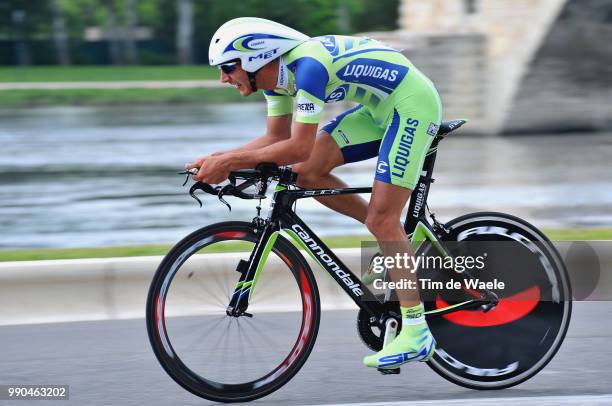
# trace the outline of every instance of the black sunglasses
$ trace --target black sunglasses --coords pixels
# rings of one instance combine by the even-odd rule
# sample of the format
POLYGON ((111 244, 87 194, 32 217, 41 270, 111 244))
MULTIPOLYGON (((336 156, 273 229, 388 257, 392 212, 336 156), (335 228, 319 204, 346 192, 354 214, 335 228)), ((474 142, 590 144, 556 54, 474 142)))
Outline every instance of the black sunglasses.
POLYGON ((219 69, 226 74, 230 74, 234 72, 236 70, 237 66, 237 62, 231 62, 227 63, 218 65, 219 69))

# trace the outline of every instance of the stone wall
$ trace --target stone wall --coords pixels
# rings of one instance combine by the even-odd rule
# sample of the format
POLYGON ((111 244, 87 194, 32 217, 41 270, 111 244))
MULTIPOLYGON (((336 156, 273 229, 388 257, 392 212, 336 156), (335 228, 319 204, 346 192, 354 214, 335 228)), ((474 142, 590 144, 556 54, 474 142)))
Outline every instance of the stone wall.
POLYGON ((433 81, 441 96, 443 107, 443 119, 467 118, 471 120, 469 131, 476 132, 488 132, 485 100, 486 82, 481 79, 487 75, 486 56, 486 36, 477 33, 450 34, 441 32, 434 34, 415 34, 403 32, 390 33, 369 33, 368 35, 385 42, 389 45, 401 50, 415 65, 433 81))
POLYGON ((551 131, 600 130, 612 128, 612 0, 403 0, 400 4, 399 31, 366 34, 399 49, 433 80, 441 94, 445 119, 467 118, 471 121, 464 131, 484 134, 551 131))
MULTIPOLYGON (((560 68, 549 53, 558 54, 554 49, 546 50, 550 46, 562 50, 566 41, 583 50, 574 53, 584 59, 574 65, 610 66, 603 51, 612 41, 605 24, 593 24, 588 16, 609 15, 605 4, 612 4, 611 0, 403 0, 400 9, 400 30, 377 37, 399 47, 405 42, 406 55, 431 76, 440 89, 447 112, 446 117, 458 115, 473 119, 469 127, 475 132, 492 133, 546 128, 545 122, 574 128, 576 120, 569 115, 567 122, 551 116, 545 106, 555 99, 563 99, 563 110, 578 111, 577 115, 602 124, 610 115, 603 98, 610 91, 602 90, 597 97, 594 92, 587 92, 575 76, 558 72, 560 68), (586 115, 575 104, 591 105, 594 100, 599 106, 586 115), (579 44, 589 36, 599 38, 585 47, 579 44), (582 17, 575 11, 582 10, 582 17), (581 30, 580 36, 574 33, 581 30), (570 88, 572 95, 566 93, 570 88)), ((609 89, 600 75, 595 81, 609 89)))
POLYGON ((589 130, 602 130, 612 128, 612 0, 571 0, 564 8, 536 54, 527 71, 514 98, 511 111, 503 125, 504 131, 508 133, 525 132, 589 130))

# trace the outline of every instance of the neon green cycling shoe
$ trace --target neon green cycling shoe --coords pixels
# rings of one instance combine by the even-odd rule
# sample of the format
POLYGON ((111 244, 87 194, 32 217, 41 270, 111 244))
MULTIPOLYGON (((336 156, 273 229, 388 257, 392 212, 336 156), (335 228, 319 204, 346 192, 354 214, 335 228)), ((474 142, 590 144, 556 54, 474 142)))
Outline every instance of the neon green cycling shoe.
POLYGON ((428 327, 423 314, 424 310, 422 303, 414 307, 410 308, 401 307, 402 319, 402 328, 399 335, 379 352, 375 354, 365 357, 363 361, 366 366, 383 369, 392 369, 397 368, 404 363, 416 361, 427 361, 432 358, 435 352, 435 341, 428 327))

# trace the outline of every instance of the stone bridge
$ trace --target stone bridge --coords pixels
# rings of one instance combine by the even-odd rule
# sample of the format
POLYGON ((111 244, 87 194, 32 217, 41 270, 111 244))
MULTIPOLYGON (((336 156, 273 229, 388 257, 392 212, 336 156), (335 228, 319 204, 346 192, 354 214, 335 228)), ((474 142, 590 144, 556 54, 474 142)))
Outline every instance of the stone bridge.
POLYGON ((473 132, 487 134, 587 130, 604 130, 612 128, 612 0, 401 0, 399 31, 368 34, 404 51, 414 63, 434 80, 442 96, 446 118, 464 117, 472 120, 469 127, 473 132))

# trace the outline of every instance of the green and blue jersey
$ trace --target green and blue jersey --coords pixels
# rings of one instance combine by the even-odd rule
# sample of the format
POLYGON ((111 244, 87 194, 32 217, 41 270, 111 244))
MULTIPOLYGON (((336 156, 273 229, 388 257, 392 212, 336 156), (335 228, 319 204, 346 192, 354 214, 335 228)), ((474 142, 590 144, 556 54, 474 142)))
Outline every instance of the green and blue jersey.
POLYGON ((308 123, 319 123, 324 104, 347 100, 367 106, 376 118, 383 120, 390 114, 383 114, 389 98, 408 73, 412 66, 409 60, 398 51, 372 39, 347 36, 329 35, 310 39, 282 56, 279 82, 282 86, 273 91, 264 91, 268 104, 268 115, 275 116, 293 113, 295 99, 295 118, 297 122, 308 123))
POLYGON ((419 177, 426 153, 436 133, 441 120, 441 104, 438 93, 430 80, 424 75, 400 52, 372 39, 347 36, 328 35, 310 39, 282 56, 280 60, 278 85, 274 91, 265 91, 269 116, 279 116, 295 113, 295 122, 318 124, 325 104, 345 100, 355 102, 358 106, 340 115, 321 128, 334 139, 342 151, 345 164, 378 156, 375 179, 379 181, 413 189, 419 177))

